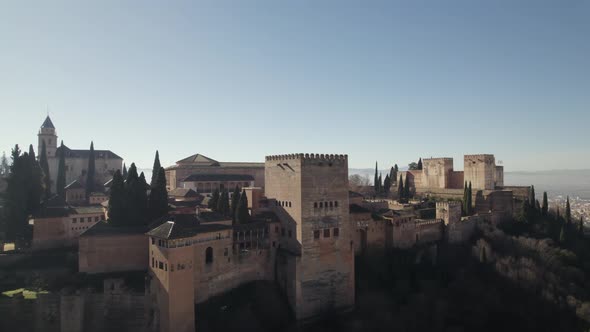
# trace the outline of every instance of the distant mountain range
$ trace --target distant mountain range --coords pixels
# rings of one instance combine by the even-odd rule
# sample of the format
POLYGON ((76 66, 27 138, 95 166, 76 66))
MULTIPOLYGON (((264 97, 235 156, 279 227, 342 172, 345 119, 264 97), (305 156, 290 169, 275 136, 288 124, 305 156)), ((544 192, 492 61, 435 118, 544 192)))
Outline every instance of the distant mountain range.
MULTIPOLYGON (((558 170, 536 171, 524 171, 506 172, 504 182, 507 185, 534 185, 537 193, 547 191, 550 197, 562 195, 568 195, 572 197, 579 197, 583 199, 590 199, 590 169, 585 169, 581 170, 558 170)), ((350 168, 348 174, 358 174, 362 176, 367 176, 372 183, 375 170, 370 168, 350 168)), ((389 173, 389 169, 378 171, 384 176, 389 173)), ((408 168, 404 167, 401 171, 408 168)))

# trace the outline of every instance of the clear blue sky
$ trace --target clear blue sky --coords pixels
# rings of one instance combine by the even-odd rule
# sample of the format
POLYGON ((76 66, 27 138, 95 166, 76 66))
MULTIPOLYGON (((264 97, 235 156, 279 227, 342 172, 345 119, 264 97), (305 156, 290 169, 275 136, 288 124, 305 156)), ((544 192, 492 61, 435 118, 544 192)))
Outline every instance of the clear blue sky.
POLYGON ((384 168, 395 162, 403 166, 419 157, 454 156, 457 169, 462 169, 462 153, 494 153, 508 171, 590 167, 590 2, 582 0, 558 1, 298 1, 98 1, 82 1, 2 1, 0 5, 0 150, 9 154, 12 145, 36 143, 36 133, 44 118, 47 104, 61 140, 73 148, 87 148, 92 139, 97 149, 110 149, 141 167, 150 167, 157 148, 165 165, 197 152, 222 161, 262 161, 267 154, 309 152, 349 154, 350 167, 372 167, 377 159, 384 168))

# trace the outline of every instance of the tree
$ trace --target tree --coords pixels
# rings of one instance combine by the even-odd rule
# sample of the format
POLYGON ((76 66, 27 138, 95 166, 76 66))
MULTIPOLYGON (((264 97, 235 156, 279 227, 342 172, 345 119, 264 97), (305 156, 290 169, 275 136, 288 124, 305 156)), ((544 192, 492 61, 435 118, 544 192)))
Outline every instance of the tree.
POLYGON ((65 201, 66 172, 65 167, 65 148, 62 140, 59 149, 59 155, 58 170, 56 184, 56 190, 57 194, 62 201, 65 201))
POLYGON ((240 195, 240 190, 238 186, 236 185, 231 198, 231 202, 230 211, 232 216, 232 220, 233 224, 235 224, 236 218, 236 211, 239 205, 240 195))
POLYGON ((543 198, 541 210, 543 216, 547 216, 548 212, 548 202, 547 193, 546 190, 543 194, 543 198))
POLYGON ((88 202, 90 198, 90 194, 95 191, 95 180, 96 182, 95 175, 96 172, 95 167, 95 155, 94 148, 92 140, 91 142, 89 154, 87 174, 86 181, 86 198, 88 202))
POLYGON ((536 206, 535 202, 536 198, 534 185, 531 185, 530 194, 530 198, 529 196, 530 201, 529 203, 530 207, 534 210, 536 206))
POLYGON ((36 159, 32 144, 29 147, 28 159, 25 161, 25 165, 28 176, 26 180, 28 202, 27 203, 27 211, 30 213, 36 213, 39 211, 41 198, 42 198, 44 190, 43 185, 43 172, 40 165, 36 159))
POLYGON ((379 186, 378 169, 378 165, 376 161, 375 168, 374 182, 373 182, 375 193, 379 193, 379 186))
POLYGON ((244 190, 243 190, 240 196, 240 198, 238 208, 236 212, 236 224, 244 224, 248 222, 250 217, 248 210, 248 199, 246 194, 244 190))
POLYGON ((362 188, 370 186, 371 184, 370 180, 368 176, 362 176, 358 174, 354 174, 349 176, 349 189, 353 191, 357 191, 361 189, 362 188))
POLYGON ((152 188, 157 180, 159 171, 161 167, 160 161, 159 158, 159 153, 157 149, 155 156, 152 171, 152 175, 150 185, 152 188))
POLYGON ((148 200, 147 193, 147 184, 143 171, 139 177, 137 174, 136 164, 132 163, 129 169, 127 181, 125 183, 125 187, 126 215, 125 224, 132 226, 144 225, 147 224, 147 204, 148 200))
POLYGON ((217 211, 217 208, 218 202, 220 198, 220 194, 219 189, 216 188, 213 192, 208 202, 208 206, 211 210, 216 211, 217 211))
POLYGON ((229 194, 227 189, 223 189, 221 193, 219 199, 217 203, 217 212, 225 216, 229 216, 230 211, 229 194))
POLYGON ((39 158, 40 166, 43 172, 44 195, 45 200, 49 199, 51 196, 51 183, 50 174, 47 156, 45 139, 42 142, 42 146, 39 158))
POLYGON ((0 160, 0 175, 5 176, 5 177, 8 176, 10 169, 9 165, 8 164, 8 160, 7 160, 5 152, 4 151, 0 160))
POLYGON ((583 216, 580 216, 580 220, 578 226, 578 231, 580 236, 584 236, 584 225, 583 216))
POLYGON ((571 219, 571 209, 570 205, 569 196, 567 196, 566 202, 566 206, 565 219, 567 224, 571 224, 572 220, 571 219))
POLYGON ((406 177, 404 187, 404 198, 407 199, 411 198, 411 193, 409 181, 409 176, 406 175, 406 177))
POLYGON ((565 225, 562 225, 559 237, 559 241, 561 244, 565 244, 566 240, 566 232, 565 225))
POLYGON ((413 162, 409 164, 408 167, 409 170, 418 170, 418 164, 414 162, 413 162))
POLYGON ((377 193, 382 193, 383 191, 383 187, 382 174, 379 174, 378 180, 377 193))
POLYGON ((468 188, 467 181, 465 181, 464 188, 463 198, 462 202, 462 206, 463 214, 466 215, 468 214, 468 188))
POLYGON ((157 176, 152 185, 150 192, 148 201, 149 215, 149 220, 150 222, 166 215, 168 211, 168 196, 166 188, 166 182, 165 171, 163 167, 159 167, 161 168, 157 171, 157 176))
POLYGON ((112 183, 110 189, 110 194, 108 204, 108 211, 109 223, 110 223, 116 226, 121 226, 125 224, 125 220, 127 213, 126 195, 124 181, 120 171, 118 169, 114 174, 112 183))
POLYGON ((473 193, 471 190, 471 181, 469 181, 469 186, 467 189, 467 213, 468 215, 472 215, 473 213, 473 193))
POLYGON ((7 240, 17 242, 17 246, 24 242, 27 220, 27 188, 26 184, 27 180, 26 167, 25 163, 27 162, 28 156, 27 154, 21 156, 21 151, 16 144, 11 154, 12 163, 10 167, 10 172, 7 181, 7 187, 5 195, 5 231, 7 240))
POLYGON ((125 181, 127 179, 128 173, 125 163, 124 162, 122 174, 123 181, 125 181))
POLYGON ((398 183, 398 196, 399 200, 403 200, 405 191, 404 188, 402 175, 400 174, 399 180, 398 183))
POLYGON ((418 170, 422 170, 423 169, 423 165, 421 157, 418 162, 417 167, 418 170))
POLYGON ((384 180, 383 185, 383 190, 385 193, 389 193, 391 186, 391 182, 389 174, 387 174, 384 180))

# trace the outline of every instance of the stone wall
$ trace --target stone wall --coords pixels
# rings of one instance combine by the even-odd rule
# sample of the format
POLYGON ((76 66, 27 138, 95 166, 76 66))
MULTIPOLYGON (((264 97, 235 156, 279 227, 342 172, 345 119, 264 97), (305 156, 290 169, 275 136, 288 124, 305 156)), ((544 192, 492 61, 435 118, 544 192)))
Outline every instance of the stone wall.
POLYGON ((85 294, 68 296, 53 294, 40 294, 37 299, 28 300, 4 298, 0 299, 0 331, 9 331, 18 332, 23 331, 66 332, 140 331, 148 331, 149 317, 148 303, 144 294, 85 294))
POLYGON ((148 238, 142 233, 137 234, 110 234, 90 236, 84 236, 79 238, 79 272, 92 273, 107 273, 123 271, 144 271, 148 269, 148 238))
POLYGON ((451 180, 450 175, 453 169, 453 158, 430 158, 428 159, 423 159, 422 184, 421 182, 420 187, 433 188, 448 188, 451 180))
POLYGON ((449 189, 463 189, 465 185, 464 176, 464 172, 462 171, 452 171, 450 176, 449 189))
POLYGON ((32 246, 33 250, 41 250, 74 246, 78 245, 78 238, 82 233, 104 218, 104 214, 101 212, 89 214, 72 214, 66 217, 48 218, 37 218, 31 219, 33 226, 33 235, 32 246))
POLYGON ((473 190, 491 190, 495 189, 496 166, 494 156, 489 154, 484 154, 480 155, 464 155, 464 181, 471 182, 473 190))

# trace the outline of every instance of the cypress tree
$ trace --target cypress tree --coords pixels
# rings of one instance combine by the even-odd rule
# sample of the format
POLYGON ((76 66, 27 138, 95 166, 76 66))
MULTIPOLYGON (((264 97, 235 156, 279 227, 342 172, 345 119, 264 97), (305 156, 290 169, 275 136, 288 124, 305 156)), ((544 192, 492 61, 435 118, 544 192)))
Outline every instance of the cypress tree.
POLYGON ((559 241, 562 245, 563 244, 566 242, 566 234, 565 225, 562 225, 559 237, 559 241))
POLYGON ((219 199, 217 203, 217 212, 225 216, 229 216, 230 211, 229 194, 228 190, 224 189, 221 193, 219 199))
POLYGON ((124 162, 123 167, 122 176, 124 182, 127 179, 128 173, 125 163, 124 162))
POLYGON ((236 213, 236 224, 244 224, 248 222, 250 217, 248 210, 248 201, 247 196, 244 190, 243 190, 240 196, 239 204, 236 213))
POLYGON ((423 168, 422 159, 420 158, 418 162, 417 168, 418 170, 422 170, 423 168))
POLYGON ((236 185, 231 198, 231 209, 232 221, 235 225, 236 217, 236 211, 239 205, 240 195, 240 190, 238 186, 236 185))
POLYGON ((161 166, 159 158, 159 153, 157 149, 155 156, 152 171, 152 175, 150 185, 152 187, 154 186, 157 180, 159 171, 161 167, 161 166))
POLYGON ((472 214, 473 206, 472 197, 473 199, 472 192, 472 184, 470 180, 468 188, 467 205, 467 211, 468 215, 470 215, 472 214))
POLYGON ((383 192, 383 185, 382 176, 380 173, 378 179, 378 183, 377 192, 379 193, 383 192))
POLYGON ((535 210, 537 211, 541 211, 541 206, 539 200, 535 200, 535 210))
POLYGON ((166 182, 165 171, 163 167, 160 167, 156 178, 152 187, 150 191, 148 203, 150 214, 150 222, 159 218, 167 214, 168 210, 168 196, 166 188, 166 182))
POLYGON ((406 177, 404 187, 404 195, 405 199, 409 199, 411 196, 410 186, 409 181, 409 176, 406 175, 406 177))
POLYGON ((29 149, 28 159, 25 160, 26 168, 29 175, 26 180, 28 190, 27 194, 28 198, 27 211, 30 213, 38 213, 40 206, 40 202, 44 192, 43 185, 43 172, 40 165, 36 159, 32 144, 31 146, 30 144, 29 149))
POLYGON ((95 177, 96 173, 95 166, 95 153, 94 148, 92 140, 91 142, 89 154, 87 174, 86 183, 86 198, 88 202, 90 198, 90 194, 95 191, 95 183, 96 179, 95 177))
POLYGON ((584 225, 583 216, 580 216, 580 220, 579 222, 578 229, 579 235, 583 237, 584 235, 584 225))
POLYGON ((383 190, 385 193, 389 193, 391 185, 391 183, 390 178, 388 173, 384 179, 383 190))
POLYGON ((42 142, 42 146, 39 158, 40 162, 40 166, 43 172, 44 195, 45 200, 49 199, 51 196, 51 183, 50 174, 47 156, 45 139, 42 142))
POLYGON ((535 209, 536 205, 535 202, 536 198, 534 185, 531 185, 530 194, 530 200, 529 204, 532 209, 535 209))
POLYGON ((0 175, 4 176, 8 176, 10 168, 8 164, 8 163, 5 152, 3 152, 0 162, 0 175))
POLYGON ((125 224, 131 226, 139 225, 146 222, 145 218, 147 207, 147 198, 145 177, 142 171, 141 176, 138 177, 136 165, 132 163, 128 172, 128 177, 125 183, 125 189, 126 213, 125 224))
POLYGON ((108 211, 109 223, 116 226, 121 226, 125 224, 125 220, 127 212, 126 209, 127 205, 126 200, 125 186, 123 178, 120 171, 118 169, 114 174, 112 183, 110 189, 110 194, 108 204, 108 211))
POLYGON ((543 216, 547 216, 548 212, 548 202, 547 193, 546 190, 543 194, 543 198, 542 205, 541 209, 542 213, 543 216))
POLYGON ((378 166, 377 161, 375 167, 374 183, 374 187, 375 193, 379 193, 379 183, 378 170, 378 166))
POLYGON ((59 150, 59 155, 58 170, 56 184, 56 192, 61 200, 65 201, 66 172, 65 167, 65 148, 62 140, 59 150))
POLYGON ((219 189, 216 188, 213 192, 208 202, 208 206, 211 210, 216 211, 217 211, 217 208, 218 202, 220 198, 220 194, 219 189))
POLYGON ((400 174, 399 180, 398 183, 398 194, 399 200, 403 200, 405 191, 404 188, 402 175, 400 174))
POLYGON ((467 183, 465 180, 464 189, 462 204, 463 215, 467 215, 468 211, 467 205, 468 201, 467 194, 468 196, 468 188, 467 183))
POLYGON ((569 200, 569 196, 567 196, 566 205, 566 211, 565 213, 566 223, 569 224, 572 222, 571 217, 571 209, 569 200))
POLYGON ((137 214, 137 218, 133 224, 136 225, 146 225, 149 223, 148 218, 149 220, 148 213, 148 196, 147 191, 148 185, 145 176, 142 171, 137 182, 135 190, 136 200, 137 214))
MULTIPOLYGON (((23 242, 26 229, 27 217, 27 200, 26 172, 25 157, 21 156, 21 152, 17 144, 11 153, 12 163, 10 169, 10 173, 7 180, 7 186, 5 196, 5 230, 6 240, 13 241, 19 246, 23 242)), ((26 158, 28 159, 28 154, 26 158)))

